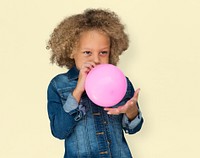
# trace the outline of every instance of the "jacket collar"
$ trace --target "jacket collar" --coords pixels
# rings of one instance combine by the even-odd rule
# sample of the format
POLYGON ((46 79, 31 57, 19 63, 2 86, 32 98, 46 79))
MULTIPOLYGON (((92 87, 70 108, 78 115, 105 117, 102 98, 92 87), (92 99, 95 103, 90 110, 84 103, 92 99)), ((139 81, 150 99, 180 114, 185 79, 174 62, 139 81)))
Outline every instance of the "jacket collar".
POLYGON ((73 66, 67 73, 68 79, 70 80, 74 80, 78 79, 79 71, 76 67, 77 66, 73 66))

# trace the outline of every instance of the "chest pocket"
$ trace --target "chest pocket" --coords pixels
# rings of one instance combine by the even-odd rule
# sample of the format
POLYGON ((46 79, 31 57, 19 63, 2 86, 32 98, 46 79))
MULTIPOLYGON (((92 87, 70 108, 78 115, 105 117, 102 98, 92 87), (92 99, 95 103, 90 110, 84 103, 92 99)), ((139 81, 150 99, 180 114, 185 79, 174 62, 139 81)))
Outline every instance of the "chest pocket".
POLYGON ((62 104, 64 104, 66 101, 68 97, 69 93, 70 93, 75 89, 72 87, 66 87, 68 88, 63 88, 58 90, 58 92, 60 96, 62 104))

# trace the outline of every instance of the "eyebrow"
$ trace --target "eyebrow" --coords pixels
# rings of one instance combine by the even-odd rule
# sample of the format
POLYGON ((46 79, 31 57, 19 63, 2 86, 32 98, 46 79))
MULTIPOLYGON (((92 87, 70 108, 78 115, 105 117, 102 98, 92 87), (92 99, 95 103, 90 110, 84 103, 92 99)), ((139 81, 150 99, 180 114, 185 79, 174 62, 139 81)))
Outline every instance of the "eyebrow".
MULTIPOLYGON (((105 46, 107 47, 100 48, 100 50, 109 49, 111 48, 109 46, 105 46)), ((85 47, 86 48, 81 48, 81 50, 93 50, 91 48, 85 47)))

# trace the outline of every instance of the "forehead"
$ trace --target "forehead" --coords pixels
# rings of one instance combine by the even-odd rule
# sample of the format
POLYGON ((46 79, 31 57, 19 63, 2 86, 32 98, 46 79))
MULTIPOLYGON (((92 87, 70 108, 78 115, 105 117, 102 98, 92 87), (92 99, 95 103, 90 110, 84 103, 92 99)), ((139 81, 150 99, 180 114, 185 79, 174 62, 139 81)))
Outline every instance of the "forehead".
POLYGON ((94 43, 105 44, 107 44, 105 45, 110 44, 110 39, 108 35, 104 32, 96 30, 92 30, 90 31, 86 31, 81 33, 80 36, 79 41, 78 41, 80 45, 89 43, 94 43))

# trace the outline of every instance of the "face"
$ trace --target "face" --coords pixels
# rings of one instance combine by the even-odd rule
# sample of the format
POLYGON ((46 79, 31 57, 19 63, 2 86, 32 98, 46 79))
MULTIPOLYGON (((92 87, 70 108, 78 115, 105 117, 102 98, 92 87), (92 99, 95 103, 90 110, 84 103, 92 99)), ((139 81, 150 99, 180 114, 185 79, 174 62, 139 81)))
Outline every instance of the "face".
POLYGON ((101 64, 105 64, 109 63, 110 45, 110 41, 109 37, 105 34, 101 32, 97 31, 93 30, 95 31, 90 31, 84 32, 81 34, 79 42, 77 48, 73 51, 72 56, 72 57, 75 61, 76 66, 80 71, 80 69, 84 63, 89 62, 94 62, 96 65, 101 64))

